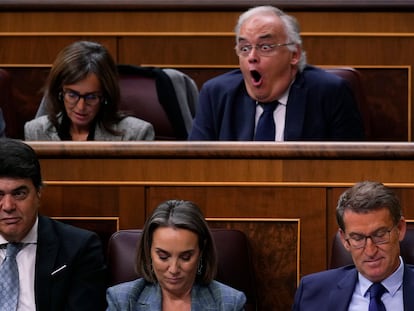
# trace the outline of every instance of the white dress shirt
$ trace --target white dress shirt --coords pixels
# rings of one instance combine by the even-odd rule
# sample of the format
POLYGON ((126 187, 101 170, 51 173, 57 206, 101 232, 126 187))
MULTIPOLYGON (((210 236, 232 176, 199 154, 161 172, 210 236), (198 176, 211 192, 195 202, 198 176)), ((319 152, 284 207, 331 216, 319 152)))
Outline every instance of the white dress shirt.
MULTIPOLYGON (((284 141, 285 118, 286 114, 286 106, 287 104, 290 87, 290 85, 288 89, 288 90, 283 94, 281 98, 278 99, 279 104, 277 106, 274 112, 275 129, 276 129, 275 137, 275 141, 284 141)), ((260 117, 263 112, 263 109, 261 105, 257 102, 256 107, 255 124, 255 128, 256 128, 260 117)))
MULTIPOLYGON (((388 290, 382 295, 381 299, 387 311, 388 310, 396 311, 399 310, 404 310, 403 297, 403 281, 404 267, 402 258, 400 256, 400 264, 397 270, 391 275, 380 283, 388 290)), ((370 296, 369 289, 373 283, 367 279, 362 275, 358 272, 358 280, 356 285, 354 291, 349 307, 348 311, 355 311, 368 310, 370 300, 370 296)))

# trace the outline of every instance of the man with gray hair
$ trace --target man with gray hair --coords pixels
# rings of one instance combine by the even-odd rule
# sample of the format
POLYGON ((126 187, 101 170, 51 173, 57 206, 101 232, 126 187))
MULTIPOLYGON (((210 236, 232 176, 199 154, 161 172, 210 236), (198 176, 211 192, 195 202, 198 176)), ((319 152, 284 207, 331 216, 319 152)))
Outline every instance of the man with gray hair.
POLYGON ((216 140, 239 141, 264 140, 275 141, 340 141, 361 140, 365 137, 361 118, 354 95, 345 80, 316 67, 307 65, 298 23, 295 18, 272 6, 257 6, 241 14, 235 28, 236 40, 235 51, 239 59, 239 69, 231 71, 207 81, 200 90, 199 103, 189 140, 216 140))

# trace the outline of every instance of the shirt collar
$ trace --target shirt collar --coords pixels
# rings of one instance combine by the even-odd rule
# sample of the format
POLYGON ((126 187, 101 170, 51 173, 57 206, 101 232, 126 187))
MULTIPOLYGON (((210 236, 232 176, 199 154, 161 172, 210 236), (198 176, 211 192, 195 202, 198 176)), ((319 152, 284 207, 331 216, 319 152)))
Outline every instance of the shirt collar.
MULTIPOLYGON (((404 266, 403 261, 401 257, 399 257, 400 262, 399 266, 395 272, 381 282, 383 286, 387 289, 388 293, 392 296, 396 295, 395 294, 402 285, 403 280, 404 266)), ((359 287, 361 291, 361 295, 365 297, 369 296, 368 292, 370 287, 373 283, 362 275, 361 273, 358 273, 359 287)))

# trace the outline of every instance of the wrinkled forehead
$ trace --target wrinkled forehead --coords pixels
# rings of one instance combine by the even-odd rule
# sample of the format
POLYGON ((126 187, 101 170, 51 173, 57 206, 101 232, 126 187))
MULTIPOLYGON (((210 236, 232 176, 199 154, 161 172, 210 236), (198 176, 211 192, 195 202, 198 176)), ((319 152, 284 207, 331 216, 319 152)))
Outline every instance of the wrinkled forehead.
POLYGON ((263 15, 255 15, 247 19, 243 24, 240 29, 239 40, 256 40, 270 38, 281 39, 285 39, 286 37, 285 29, 282 20, 277 16, 273 14, 265 14, 263 15))

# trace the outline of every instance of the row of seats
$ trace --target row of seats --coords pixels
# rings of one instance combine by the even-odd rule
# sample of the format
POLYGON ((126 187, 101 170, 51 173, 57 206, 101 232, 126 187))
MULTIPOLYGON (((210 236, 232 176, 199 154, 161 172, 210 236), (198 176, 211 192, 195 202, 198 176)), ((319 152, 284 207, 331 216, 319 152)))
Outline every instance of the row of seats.
MULTIPOLYGON (((245 234, 239 230, 219 228, 221 229, 211 229, 216 246, 218 255, 218 270, 216 279, 235 288, 244 292, 247 298, 246 310, 257 310, 258 306, 258 301, 256 289, 256 282, 253 269, 249 244, 248 240, 245 234)), ((111 278, 111 285, 133 280, 139 277, 135 269, 135 257, 142 230, 136 229, 129 230, 121 230, 113 234, 110 238, 108 244, 108 262, 111 278)), ((331 251, 331 259, 329 268, 335 268, 353 263, 349 252, 346 251, 340 239, 339 233, 337 233, 334 238, 331 251)), ((401 243, 401 255, 405 262, 410 264, 414 264, 414 224, 410 223, 407 226, 407 230, 405 238, 401 243)))
MULTIPOLYGON (((192 125, 192 121, 195 115, 198 98, 198 88, 194 80, 184 73, 176 69, 138 66, 119 64, 118 68, 121 97, 119 109, 151 123, 154 127, 156 140, 186 140, 192 125)), ((41 96, 35 107, 30 107, 28 119, 21 119, 21 107, 16 107, 21 104, 21 100, 14 102, 14 97, 11 76, 5 68, 0 69, 0 107, 3 111, 6 124, 6 136, 13 138, 22 138, 23 128, 25 122, 46 113, 44 108, 41 104, 41 96)), ((31 105, 31 99, 26 102, 31 105)))
MULTIPOLYGON (((129 112, 133 115, 149 122, 155 127, 155 140, 186 140, 191 128, 193 119, 196 113, 198 98, 198 87, 192 78, 179 70, 167 68, 147 67, 119 64, 118 69, 120 78, 121 98, 120 109, 129 112)), ((10 77, 6 69, 0 69, 0 107, 3 111, 6 124, 10 126, 6 129, 7 136, 14 138, 24 138, 19 136, 23 131, 24 122, 29 120, 21 120, 21 107, 17 107, 13 100, 10 77)), ((370 129, 368 115, 364 110, 366 100, 358 71, 349 67, 332 67, 325 70, 341 77, 348 81, 354 93, 363 116, 367 137, 370 129)), ((45 112, 35 113, 39 104, 37 102, 30 119, 45 112)))

